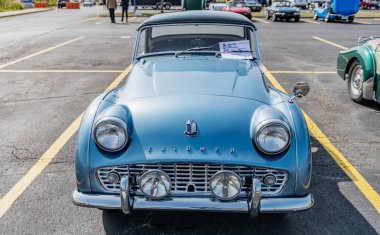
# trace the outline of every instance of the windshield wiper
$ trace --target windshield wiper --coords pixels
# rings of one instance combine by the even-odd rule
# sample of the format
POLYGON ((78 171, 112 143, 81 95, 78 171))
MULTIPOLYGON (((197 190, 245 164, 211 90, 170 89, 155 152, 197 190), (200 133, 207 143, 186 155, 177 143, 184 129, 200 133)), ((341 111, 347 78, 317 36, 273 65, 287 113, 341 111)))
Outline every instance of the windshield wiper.
MULTIPOLYGON (((181 51, 177 52, 175 54, 176 57, 181 54, 188 52, 195 51, 200 51, 210 49, 220 44, 218 43, 220 42, 217 43, 210 46, 204 47, 198 47, 200 46, 191 48, 181 51)), ((215 52, 217 56, 217 54, 220 54, 220 52, 215 52)))

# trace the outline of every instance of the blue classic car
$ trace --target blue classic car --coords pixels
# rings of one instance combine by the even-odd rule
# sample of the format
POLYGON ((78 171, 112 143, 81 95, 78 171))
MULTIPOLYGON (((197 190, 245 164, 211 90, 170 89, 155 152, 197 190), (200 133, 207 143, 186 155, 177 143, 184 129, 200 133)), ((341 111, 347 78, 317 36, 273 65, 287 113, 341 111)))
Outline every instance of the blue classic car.
POLYGON ((355 15, 359 10, 359 0, 328 0, 326 1, 318 4, 318 7, 314 9, 314 20, 322 19, 326 22, 342 20, 347 22, 349 23, 353 23, 355 16, 355 15))
POLYGON ((285 213, 309 209, 313 204, 313 198, 310 192, 311 171, 312 167, 309 132, 300 108, 293 102, 293 98, 305 96, 310 88, 306 83, 298 83, 294 90, 295 95, 291 97, 267 85, 263 75, 255 26, 250 20, 238 14, 221 12, 188 11, 153 16, 142 23, 138 30, 131 70, 124 85, 101 95, 90 104, 83 117, 77 139, 76 164, 77 189, 73 194, 73 201, 76 205, 104 209, 122 209, 125 214, 129 214, 134 210, 170 210, 232 212, 247 213, 254 218, 260 213, 285 213))

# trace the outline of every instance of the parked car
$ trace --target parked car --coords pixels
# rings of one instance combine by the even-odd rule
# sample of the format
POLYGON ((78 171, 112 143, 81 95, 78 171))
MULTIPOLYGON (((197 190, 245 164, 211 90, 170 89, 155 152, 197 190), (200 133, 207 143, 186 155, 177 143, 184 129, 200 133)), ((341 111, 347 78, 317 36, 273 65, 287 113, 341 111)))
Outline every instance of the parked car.
POLYGON ((224 9, 224 11, 232 12, 243 15, 244 16, 251 20, 252 17, 250 8, 248 7, 244 1, 230 1, 228 2, 227 2, 226 6, 224 9))
POLYGON ((66 7, 66 3, 70 1, 66 0, 59 0, 57 4, 58 8, 62 8, 61 9, 64 7, 66 7))
POLYGON ((308 1, 306 0, 293 0, 293 2, 294 6, 302 9, 307 9, 308 7, 308 1))
POLYGON ((247 7, 249 7, 252 13, 253 12, 260 12, 262 8, 262 4, 261 3, 260 4, 258 0, 245 0, 247 7))
POLYGON ((380 103, 380 37, 361 37, 358 41, 358 46, 340 52, 338 57, 337 66, 337 72, 343 80, 347 80, 348 89, 351 99, 359 103, 363 103, 367 100, 373 100, 380 103))
POLYGON ((84 0, 83 2, 83 6, 86 7, 92 7, 96 4, 95 1, 96 0, 84 0))
POLYGON ((293 98, 267 85, 263 76, 259 45, 254 24, 245 17, 235 13, 211 11, 187 11, 156 15, 144 21, 138 29, 137 40, 132 59, 132 68, 124 84, 97 97, 85 111, 77 137, 75 162, 77 188, 73 194, 73 201, 76 205, 104 209, 122 209, 126 215, 135 210, 143 210, 243 212, 255 217, 260 213, 285 213, 309 209, 313 204, 313 198, 310 192, 310 185, 312 164, 309 132, 301 110, 294 102, 294 98, 306 95, 310 88, 306 83, 299 83, 295 86, 293 98))
POLYGON ((328 1, 321 4, 316 8, 314 10, 314 20, 322 19, 326 22, 335 21, 345 21, 349 23, 353 23, 355 16, 355 15, 359 10, 359 0, 336 0, 332 1, 328 1))
POLYGON ((365 10, 369 10, 373 8, 376 9, 378 9, 378 2, 373 0, 360 0, 360 7, 365 10))
POLYGON ((289 1, 282 1, 280 2, 274 2, 271 6, 266 9, 266 18, 267 20, 271 19, 274 21, 276 21, 280 19, 284 19, 287 21, 291 20, 289 19, 294 19, 295 22, 299 22, 300 18, 300 9, 296 7, 289 1))
POLYGON ((226 4, 224 3, 210 3, 209 8, 209 10, 214 11, 224 11, 224 9, 226 6, 226 4))

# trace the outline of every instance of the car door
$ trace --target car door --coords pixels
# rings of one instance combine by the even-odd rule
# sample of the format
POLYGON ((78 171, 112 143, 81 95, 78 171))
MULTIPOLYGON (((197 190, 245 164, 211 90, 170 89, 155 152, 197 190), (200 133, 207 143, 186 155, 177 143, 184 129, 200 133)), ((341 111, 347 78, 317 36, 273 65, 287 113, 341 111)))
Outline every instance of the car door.
POLYGON ((326 3, 325 2, 322 6, 317 9, 317 14, 319 18, 324 18, 326 17, 327 9, 326 3))

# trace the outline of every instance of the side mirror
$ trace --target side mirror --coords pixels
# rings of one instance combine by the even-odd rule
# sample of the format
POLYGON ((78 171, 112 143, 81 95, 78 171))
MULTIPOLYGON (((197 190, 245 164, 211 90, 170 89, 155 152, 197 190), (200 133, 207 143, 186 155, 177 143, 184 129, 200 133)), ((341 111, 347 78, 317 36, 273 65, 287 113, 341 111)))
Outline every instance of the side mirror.
POLYGON ((304 82, 299 82, 294 86, 293 91, 293 95, 288 102, 293 103, 294 98, 301 98, 305 96, 309 93, 310 89, 310 87, 308 83, 304 82))

